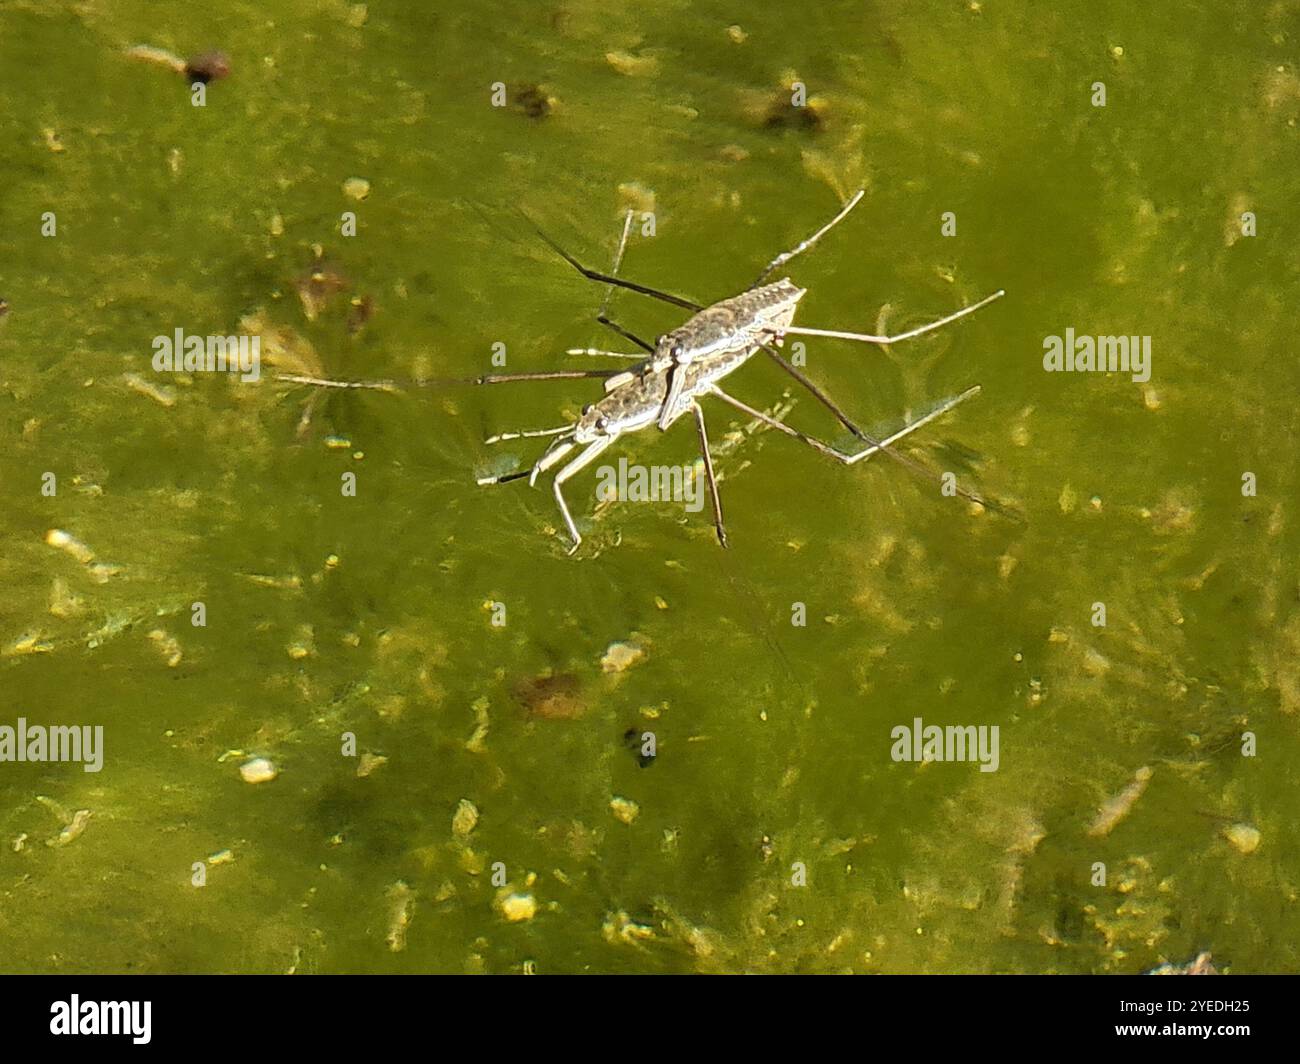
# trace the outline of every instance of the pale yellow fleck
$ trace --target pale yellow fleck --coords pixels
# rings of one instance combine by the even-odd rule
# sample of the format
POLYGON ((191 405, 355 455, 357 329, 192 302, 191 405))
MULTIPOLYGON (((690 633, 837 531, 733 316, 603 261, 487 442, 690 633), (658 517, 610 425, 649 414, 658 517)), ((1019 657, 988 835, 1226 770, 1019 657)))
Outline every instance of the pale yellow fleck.
POLYGON ((255 758, 241 765, 240 774, 245 783, 258 784, 274 780, 278 774, 278 770, 273 762, 265 758, 255 758))
POLYGON ((606 673, 621 673, 644 658, 644 651, 639 645, 623 642, 615 642, 608 647, 600 662, 602 670, 606 673))
POLYGON ((1257 850, 1261 842, 1262 837, 1260 831, 1251 825, 1243 823, 1236 823, 1224 829, 1224 835, 1236 850, 1244 855, 1250 854, 1257 850))
POLYGON ((388 762, 388 757, 368 752, 363 752, 358 760, 356 771, 356 778, 367 778, 379 768, 388 762))
POLYGON ((623 51, 612 51, 605 54, 605 61, 618 72, 626 76, 641 77, 650 76, 658 72, 659 66, 658 60, 652 56, 639 56, 623 51))
POLYGON ((534 917, 537 911, 537 903, 532 895, 526 894, 511 893, 500 900, 499 905, 500 910, 505 919, 510 922, 520 922, 530 920, 534 917))
POLYGON ((174 388, 166 385, 160 385, 146 379, 135 373, 125 373, 122 378, 125 384, 132 390, 156 402, 165 407, 173 407, 176 402, 176 393, 174 388))
POLYGON ((181 662, 183 655, 180 645, 176 638, 169 633, 162 629, 154 629, 148 633, 148 637, 166 661, 168 666, 174 668, 181 662))
POLYGON ((47 532, 45 539, 46 544, 52 547, 63 550, 71 555, 82 564, 88 564, 93 560, 94 554, 87 546, 65 531, 58 529, 53 529, 47 532))
POLYGON ((452 830, 454 835, 460 838, 466 838, 472 833, 478 823, 479 812, 476 806, 471 800, 461 798, 452 818, 452 830))
POLYGON ((55 836, 45 841, 46 845, 52 847, 64 846, 75 840, 83 833, 88 822, 92 815, 91 810, 81 809, 75 812, 63 829, 55 836))
POLYGON ((405 882, 399 880, 387 889, 386 896, 390 903, 390 923, 386 941, 391 952, 399 952, 405 949, 407 931, 413 919, 414 893, 405 882))
POLYGON ((636 802, 616 795, 610 802, 611 813, 622 823, 630 825, 636 820, 640 811, 636 802))

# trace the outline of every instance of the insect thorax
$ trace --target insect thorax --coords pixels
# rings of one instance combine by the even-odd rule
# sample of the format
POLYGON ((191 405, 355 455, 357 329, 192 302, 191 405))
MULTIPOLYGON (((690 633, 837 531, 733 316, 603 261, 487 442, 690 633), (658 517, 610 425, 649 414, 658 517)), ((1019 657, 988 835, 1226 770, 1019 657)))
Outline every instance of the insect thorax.
POLYGON ((672 361, 690 361, 738 346, 747 346, 757 334, 781 328, 792 320, 797 304, 806 290, 796 286, 787 278, 720 301, 698 312, 681 326, 662 337, 655 351, 656 362, 660 364, 672 361), (674 356, 673 351, 680 343, 681 355, 674 356))

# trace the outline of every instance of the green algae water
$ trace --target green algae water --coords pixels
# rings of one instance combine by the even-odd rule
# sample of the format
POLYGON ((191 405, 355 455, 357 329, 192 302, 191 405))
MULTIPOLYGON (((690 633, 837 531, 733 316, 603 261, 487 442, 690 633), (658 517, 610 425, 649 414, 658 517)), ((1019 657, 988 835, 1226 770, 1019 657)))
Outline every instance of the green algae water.
MULTIPOLYGON (((206 5, 0 3, 0 537, 0 820, 0 969, 10 972, 1139 972, 1206 954, 1228 972, 1296 971, 1300 856, 1294 844, 1300 657, 1295 396, 1300 3, 958 2, 786 5, 545 3, 359 4, 286 0, 206 5), (455 386, 478 375, 592 367, 568 347, 632 348, 593 320, 604 299, 622 327, 650 340, 684 320, 677 307, 584 281, 536 237, 517 208, 590 266, 608 270, 631 208, 623 276, 706 303, 743 291, 763 265, 825 223, 858 188, 866 194, 849 218, 783 270, 805 289, 798 324, 867 333, 908 330, 1004 287, 1007 296, 950 328, 888 347, 803 337, 802 369, 871 435, 883 436, 975 383, 981 394, 899 444, 900 454, 1021 516, 985 511, 895 461, 844 467, 718 402, 704 400, 731 547, 719 550, 706 506, 597 499, 595 465, 565 484, 583 545, 573 557, 548 483, 475 484, 532 464, 548 440, 482 441, 493 434, 569 424, 602 393, 598 379, 455 386), (156 370, 154 340, 185 335, 257 335, 261 374, 156 370), (102 728, 101 766, 16 757, 22 728, 102 728), (440 386, 347 391, 280 382, 276 373, 340 380, 443 380, 440 386), (996 760, 925 743, 934 726, 996 741, 996 760), (1087 368, 1115 336, 1151 358, 1117 373, 1087 368), (196 94, 183 63, 215 49, 230 59, 196 94)), ((726 383, 744 402, 850 451, 854 438, 772 360, 755 358, 726 383)), ((693 423, 624 436, 600 461, 699 468, 693 423)))

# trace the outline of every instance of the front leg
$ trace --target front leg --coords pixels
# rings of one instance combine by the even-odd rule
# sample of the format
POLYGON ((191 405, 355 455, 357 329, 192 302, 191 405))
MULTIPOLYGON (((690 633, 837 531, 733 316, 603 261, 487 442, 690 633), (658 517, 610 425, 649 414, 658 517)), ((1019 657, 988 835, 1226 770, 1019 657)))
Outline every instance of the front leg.
POLYGON ((684 411, 679 406, 686 378, 687 362, 683 360, 675 360, 668 371, 668 385, 667 392, 657 425, 661 431, 666 430, 684 411))
POLYGON ((583 469, 602 453, 614 440, 615 436, 606 436, 596 439, 556 474, 553 484, 553 490, 555 498, 573 542, 568 552, 571 555, 576 552, 582 540, 563 496, 562 486, 565 481, 583 469))

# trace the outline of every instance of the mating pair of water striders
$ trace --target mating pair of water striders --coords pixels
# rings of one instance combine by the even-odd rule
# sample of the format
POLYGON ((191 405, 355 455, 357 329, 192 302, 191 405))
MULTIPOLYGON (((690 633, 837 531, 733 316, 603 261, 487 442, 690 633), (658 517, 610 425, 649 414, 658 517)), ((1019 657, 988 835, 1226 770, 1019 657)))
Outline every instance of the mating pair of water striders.
MULTIPOLYGON (((865 193, 860 189, 834 218, 796 246, 773 259, 744 292, 707 306, 618 276, 633 216, 628 212, 612 270, 607 274, 587 268, 534 225, 540 237, 584 277, 610 287, 626 289, 693 312, 685 323, 649 344, 608 317, 608 296, 596 318, 641 351, 629 353, 587 348, 569 350, 567 354, 632 360, 638 363, 625 370, 566 371, 489 375, 477 379, 482 384, 592 377, 604 379, 605 396, 585 407, 578 422, 554 428, 505 433, 487 439, 487 444, 523 438, 554 437, 547 450, 529 469, 479 480, 479 484, 497 484, 527 477, 531 486, 541 475, 569 458, 553 477, 553 493, 576 551, 582 540, 563 495, 563 483, 590 464, 623 434, 655 426, 664 432, 688 412, 694 416, 718 541, 725 547, 728 543, 700 398, 710 396, 848 466, 882 453, 928 477, 931 471, 892 449, 892 445, 979 392, 975 385, 883 439, 874 439, 857 426, 829 397, 778 350, 789 335, 831 338, 883 345, 910 339, 958 320, 1004 295, 1002 290, 942 318, 891 337, 795 326, 792 321, 805 290, 786 277, 770 283, 767 279, 789 261, 813 246, 857 205, 865 193), (866 446, 853 454, 841 451, 743 402, 719 388, 719 383, 761 350, 838 418, 841 424, 866 446)), ((957 487, 956 493, 986 507, 989 502, 957 487)), ((304 383, 348 384, 284 377, 304 383)))

